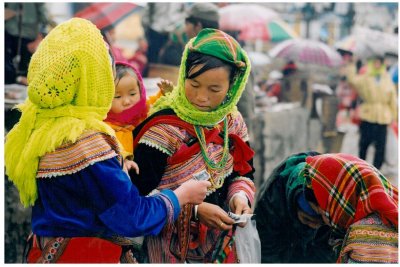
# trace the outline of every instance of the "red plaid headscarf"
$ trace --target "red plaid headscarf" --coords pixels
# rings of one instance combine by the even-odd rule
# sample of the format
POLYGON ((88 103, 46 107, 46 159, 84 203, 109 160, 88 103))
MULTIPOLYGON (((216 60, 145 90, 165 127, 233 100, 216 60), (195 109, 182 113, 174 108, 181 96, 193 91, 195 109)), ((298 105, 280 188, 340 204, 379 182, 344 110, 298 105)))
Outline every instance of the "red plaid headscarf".
POLYGON ((307 186, 312 189, 319 205, 325 212, 335 232, 343 233, 353 223, 373 213, 378 213, 384 223, 390 226, 390 222, 397 230, 398 226, 398 189, 391 184, 377 169, 366 162, 354 156, 340 153, 338 154, 326 154, 307 157, 304 173, 306 180, 307 186))

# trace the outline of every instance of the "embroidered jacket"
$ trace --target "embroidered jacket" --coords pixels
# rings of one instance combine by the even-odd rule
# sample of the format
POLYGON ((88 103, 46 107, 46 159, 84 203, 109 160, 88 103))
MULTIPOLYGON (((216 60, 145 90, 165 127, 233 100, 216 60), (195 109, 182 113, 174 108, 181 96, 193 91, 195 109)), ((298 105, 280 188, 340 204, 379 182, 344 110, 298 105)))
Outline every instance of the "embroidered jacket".
POLYGON ((39 236, 62 237, 94 236, 103 237, 125 236, 130 237, 159 233, 167 221, 171 222, 176 219, 180 209, 178 200, 173 192, 169 190, 165 190, 153 198, 140 197, 137 189, 122 170, 121 165, 121 156, 115 139, 103 133, 91 131, 87 131, 73 144, 66 144, 41 158, 37 178, 39 196, 32 210, 32 224, 33 232, 39 236))
MULTIPOLYGON (((142 135, 135 150, 135 160, 140 167, 140 175, 130 172, 131 180, 138 188, 141 194, 145 195, 158 190, 173 189, 186 181, 209 175, 215 184, 223 183, 220 189, 211 189, 204 202, 215 204, 227 210, 229 201, 236 192, 243 191, 252 206, 255 190, 253 180, 253 168, 242 176, 233 170, 234 162, 233 156, 229 153, 226 165, 218 171, 207 168, 200 150, 182 162, 171 163, 171 158, 183 145, 190 146, 197 142, 196 137, 189 134, 187 130, 173 125, 161 123, 151 127, 142 135)), ((160 235, 148 238, 149 262, 162 263, 184 262, 185 258, 202 261, 207 253, 211 251, 221 232, 214 229, 209 229, 198 222, 193 226, 191 205, 186 205, 182 210, 178 221, 174 224, 167 224, 160 235), (189 249, 180 251, 180 248, 187 246, 190 240, 195 240, 189 249), (196 234, 201 235, 206 235, 197 240, 196 234), (165 246, 171 249, 164 250, 165 246), (192 231, 192 237, 189 236, 192 231)), ((236 135, 244 141, 248 141, 248 135, 246 126, 240 113, 228 114, 228 133, 236 135)), ((223 152, 223 145, 211 142, 206 144, 208 157, 215 162, 220 162, 223 152)), ((153 115, 174 114, 172 110, 165 110, 153 115)), ((138 134, 140 126, 134 131, 134 135, 138 134)), ((224 128, 219 124, 220 130, 224 128)), ((253 160, 249 160, 250 166, 253 160)), ((143 123, 148 122, 151 117, 143 123)))

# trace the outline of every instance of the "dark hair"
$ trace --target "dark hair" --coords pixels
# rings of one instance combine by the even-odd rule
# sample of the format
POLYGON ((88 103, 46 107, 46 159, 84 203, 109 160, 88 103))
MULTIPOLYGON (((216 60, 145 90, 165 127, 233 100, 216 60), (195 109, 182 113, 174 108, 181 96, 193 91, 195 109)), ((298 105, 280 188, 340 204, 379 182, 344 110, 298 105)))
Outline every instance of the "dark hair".
POLYGON ((208 28, 219 29, 219 22, 217 21, 213 21, 202 19, 197 18, 193 17, 187 17, 185 20, 186 23, 190 23, 196 25, 201 22, 202 28, 208 28))
POLYGON ((115 58, 111 50, 111 46, 110 48, 109 46, 108 53, 110 57, 112 66, 114 67, 115 65, 115 58))
POLYGON ((198 52, 189 52, 186 62, 186 68, 185 79, 192 79, 211 69, 222 67, 226 69, 230 73, 229 78, 229 83, 232 84, 241 72, 237 67, 216 57, 208 55, 203 54, 198 52), (191 73, 193 69, 199 65, 203 65, 197 72, 191 73))
POLYGON ((130 67, 123 64, 118 64, 117 62, 116 67, 116 78, 115 76, 116 85, 114 86, 118 86, 120 79, 126 75, 127 74, 131 75, 132 76, 136 79, 139 89, 141 89, 140 86, 139 80, 136 74, 130 67))
POLYGON ((374 56, 372 59, 375 60, 379 60, 381 64, 382 63, 384 62, 384 57, 379 55, 374 56))

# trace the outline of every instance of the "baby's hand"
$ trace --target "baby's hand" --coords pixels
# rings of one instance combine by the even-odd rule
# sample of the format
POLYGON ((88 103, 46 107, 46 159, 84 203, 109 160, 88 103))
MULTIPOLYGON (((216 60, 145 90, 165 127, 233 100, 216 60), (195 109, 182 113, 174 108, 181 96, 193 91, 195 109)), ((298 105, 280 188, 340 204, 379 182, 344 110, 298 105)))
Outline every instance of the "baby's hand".
POLYGON ((137 175, 138 173, 139 175, 139 168, 137 164, 136 162, 135 164, 135 162, 131 160, 125 159, 124 162, 124 170, 127 174, 129 171, 129 170, 134 169, 137 175))
POLYGON ((160 89, 162 94, 165 95, 170 92, 172 92, 173 88, 173 84, 172 82, 168 80, 162 79, 161 81, 157 83, 157 85, 160 89))

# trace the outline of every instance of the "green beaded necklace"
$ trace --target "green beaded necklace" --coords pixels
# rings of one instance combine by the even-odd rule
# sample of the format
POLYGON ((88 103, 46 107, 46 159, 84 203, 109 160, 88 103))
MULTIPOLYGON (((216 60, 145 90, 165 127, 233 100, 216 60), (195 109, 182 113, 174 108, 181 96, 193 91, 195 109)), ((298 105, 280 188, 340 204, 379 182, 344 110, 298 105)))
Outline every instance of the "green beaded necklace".
POLYGON ((206 140, 204 134, 203 128, 201 126, 195 125, 194 126, 197 138, 198 138, 201 150, 202 156, 208 168, 212 169, 213 170, 219 170, 223 168, 226 164, 228 160, 229 148, 229 142, 227 125, 227 121, 226 116, 223 121, 224 123, 224 144, 222 157, 220 161, 216 163, 215 163, 208 157, 206 140))

